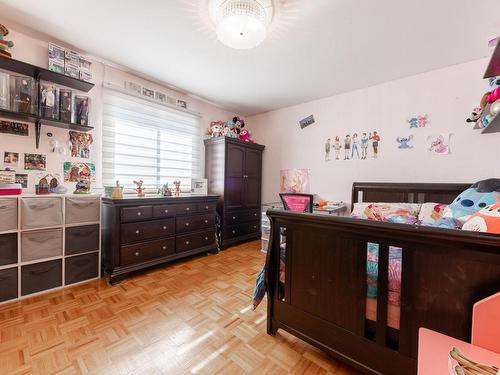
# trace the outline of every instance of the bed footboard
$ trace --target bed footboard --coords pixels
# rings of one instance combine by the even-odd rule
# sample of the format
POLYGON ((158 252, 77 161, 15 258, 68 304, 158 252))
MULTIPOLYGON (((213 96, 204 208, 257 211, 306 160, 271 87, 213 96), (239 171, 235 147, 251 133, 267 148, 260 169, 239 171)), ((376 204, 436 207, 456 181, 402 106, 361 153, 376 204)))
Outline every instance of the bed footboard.
POLYGON ((283 329, 303 339, 367 374, 402 375, 417 373, 418 328, 425 327, 465 341, 470 340, 473 303, 500 291, 500 236, 452 230, 375 222, 339 217, 321 216, 280 211, 268 211, 271 223, 271 239, 266 261, 266 281, 268 289, 267 331, 272 335, 279 329, 283 329), (391 247, 401 248, 400 302, 397 328, 388 324, 389 308, 389 255, 391 247), (376 292, 376 319, 367 319, 367 243, 378 243, 378 272, 376 292), (283 264, 280 273, 280 251, 283 264))

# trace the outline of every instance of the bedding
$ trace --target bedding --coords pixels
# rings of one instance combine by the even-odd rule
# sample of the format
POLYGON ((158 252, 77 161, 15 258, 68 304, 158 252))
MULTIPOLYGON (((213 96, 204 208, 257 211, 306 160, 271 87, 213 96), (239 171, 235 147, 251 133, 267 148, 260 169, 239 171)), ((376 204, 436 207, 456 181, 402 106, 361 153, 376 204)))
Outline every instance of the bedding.
POLYGON ((361 219, 365 219, 377 221, 408 224, 416 224, 418 221, 418 215, 420 208, 420 204, 406 203, 355 203, 350 217, 361 219))

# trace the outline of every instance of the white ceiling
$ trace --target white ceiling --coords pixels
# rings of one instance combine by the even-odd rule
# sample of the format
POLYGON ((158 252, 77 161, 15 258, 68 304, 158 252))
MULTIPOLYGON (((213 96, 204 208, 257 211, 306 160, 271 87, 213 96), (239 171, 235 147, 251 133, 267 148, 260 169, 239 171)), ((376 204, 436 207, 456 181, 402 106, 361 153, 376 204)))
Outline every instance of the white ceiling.
POLYGON ((229 49, 218 42, 208 16, 206 0, 0 0, 0 17, 8 26, 8 21, 27 26, 86 51, 207 99, 229 110, 248 115, 284 107, 487 56, 491 53, 487 46, 487 38, 500 33, 500 0, 276 0, 283 4, 275 17, 266 41, 255 49, 243 51, 229 49))

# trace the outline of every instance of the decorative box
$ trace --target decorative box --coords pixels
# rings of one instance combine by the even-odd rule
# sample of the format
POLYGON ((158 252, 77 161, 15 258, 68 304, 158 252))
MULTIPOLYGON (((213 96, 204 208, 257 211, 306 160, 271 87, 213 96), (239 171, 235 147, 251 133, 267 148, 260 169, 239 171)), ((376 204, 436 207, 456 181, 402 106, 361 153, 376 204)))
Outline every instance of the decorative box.
POLYGON ((22 192, 22 188, 21 184, 17 184, 15 183, 13 184, 0 184, 0 196, 3 195, 20 195, 22 192))

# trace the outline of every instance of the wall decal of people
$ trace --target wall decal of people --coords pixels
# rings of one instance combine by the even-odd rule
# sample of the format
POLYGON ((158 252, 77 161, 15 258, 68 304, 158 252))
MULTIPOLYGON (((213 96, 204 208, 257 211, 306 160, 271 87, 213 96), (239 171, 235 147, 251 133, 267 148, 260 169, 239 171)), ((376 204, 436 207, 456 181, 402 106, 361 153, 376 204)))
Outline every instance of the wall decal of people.
POLYGON ((374 153, 373 158, 377 159, 378 157, 378 150, 379 142, 382 140, 377 132, 378 131, 374 131, 372 135, 372 133, 369 134, 369 139, 372 140, 372 144, 373 150, 374 153))
POLYGON ((350 136, 351 135, 347 134, 344 140, 344 160, 349 160, 350 158, 351 140, 350 136))

